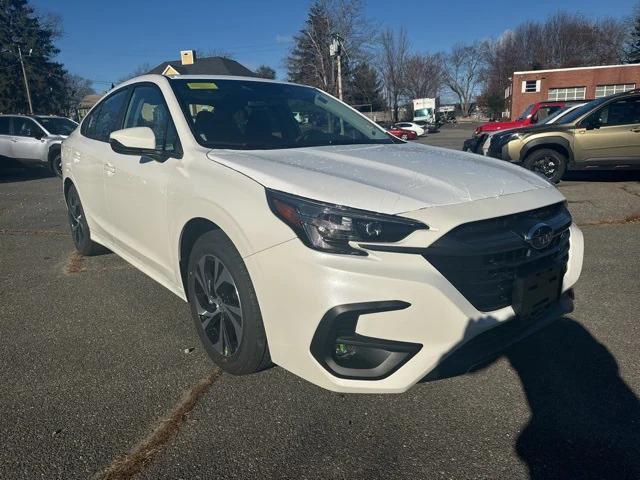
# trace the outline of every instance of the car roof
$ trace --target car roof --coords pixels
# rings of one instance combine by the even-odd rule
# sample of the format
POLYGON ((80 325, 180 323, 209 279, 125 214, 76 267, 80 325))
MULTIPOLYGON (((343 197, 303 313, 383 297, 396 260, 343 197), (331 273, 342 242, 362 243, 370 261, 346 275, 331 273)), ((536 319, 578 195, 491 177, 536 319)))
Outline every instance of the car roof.
POLYGON ((173 75, 167 76, 159 74, 147 74, 132 78, 114 87, 115 89, 136 83, 147 81, 152 81, 157 82, 165 80, 167 81, 178 80, 221 80, 244 81, 292 85, 300 86, 310 88, 316 88, 311 86, 279 80, 267 79, 256 77, 240 76, 218 75, 208 75, 202 74, 194 75, 173 75))

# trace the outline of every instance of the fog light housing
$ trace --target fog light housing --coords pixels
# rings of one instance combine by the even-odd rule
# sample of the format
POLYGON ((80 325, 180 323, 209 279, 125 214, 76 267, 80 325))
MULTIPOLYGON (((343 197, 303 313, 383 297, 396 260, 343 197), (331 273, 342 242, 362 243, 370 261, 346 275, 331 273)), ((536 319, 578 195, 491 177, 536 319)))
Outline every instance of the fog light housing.
POLYGON ((421 344, 381 339, 360 335, 355 332, 359 315, 405 309, 411 305, 401 301, 383 301, 341 305, 329 310, 323 317, 314 335, 310 350, 315 359, 330 373, 341 378, 368 380, 378 380, 391 375, 417 353, 422 348, 421 344))

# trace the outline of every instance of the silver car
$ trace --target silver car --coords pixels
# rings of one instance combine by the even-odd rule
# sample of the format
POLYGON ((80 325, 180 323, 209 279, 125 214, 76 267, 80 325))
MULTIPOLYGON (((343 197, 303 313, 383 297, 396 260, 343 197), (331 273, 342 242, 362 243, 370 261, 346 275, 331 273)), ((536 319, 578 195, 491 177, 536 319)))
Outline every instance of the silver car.
POLYGON ((77 127, 77 123, 65 117, 49 116, 0 115, 0 158, 9 158, 24 162, 46 164, 57 176, 62 177, 60 149, 62 141, 77 127))

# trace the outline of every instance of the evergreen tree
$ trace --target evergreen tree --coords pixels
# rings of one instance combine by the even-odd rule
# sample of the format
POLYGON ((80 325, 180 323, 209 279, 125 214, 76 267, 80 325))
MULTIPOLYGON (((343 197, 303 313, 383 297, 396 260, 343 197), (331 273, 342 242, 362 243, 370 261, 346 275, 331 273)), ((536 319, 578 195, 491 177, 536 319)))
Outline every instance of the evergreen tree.
POLYGON ((637 8, 633 20, 633 26, 625 53, 625 63, 640 63, 640 8, 637 8))
POLYGON ((331 18, 324 2, 317 0, 310 7, 305 25, 294 38, 294 45, 286 60, 289 81, 314 86, 330 93, 335 93, 335 76, 333 70, 333 60, 330 56, 329 47, 331 40, 331 18))
POLYGON ((0 0, 0 113, 28 113, 29 109, 21 67, 18 54, 18 47, 22 53, 31 95, 34 113, 63 113, 68 107, 66 73, 62 65, 53 60, 58 51, 53 42, 56 33, 56 26, 40 20, 26 0, 0 0))
POLYGON ((356 107, 356 109, 363 111, 379 111, 385 108, 384 102, 381 91, 381 82, 375 69, 365 62, 362 62, 355 67, 348 83, 348 102, 356 107))

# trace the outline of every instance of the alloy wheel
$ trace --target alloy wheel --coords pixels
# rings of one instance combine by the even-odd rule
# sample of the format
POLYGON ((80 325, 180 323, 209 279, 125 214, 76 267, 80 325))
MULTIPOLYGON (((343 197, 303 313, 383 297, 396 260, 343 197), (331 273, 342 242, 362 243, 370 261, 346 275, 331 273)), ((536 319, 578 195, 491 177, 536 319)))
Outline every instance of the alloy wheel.
POLYGON ((62 169, 62 164, 61 157, 62 156, 58 155, 53 159, 53 168, 54 172, 58 177, 62 178, 63 174, 62 169))
POLYGON ((68 213, 73 239, 76 245, 80 245, 85 237, 84 220, 84 214, 80 200, 74 189, 68 196, 68 213))
POLYGON ((242 340, 243 326, 243 319, 242 308, 236 284, 228 269, 218 257, 211 254, 206 254, 198 262, 194 274, 194 285, 195 303, 197 314, 200 319, 201 326, 216 352, 225 357, 233 355, 238 349, 242 340))
POLYGON ((550 180, 556 173, 559 167, 559 163, 558 160, 551 156, 544 156, 534 162, 532 166, 532 170, 537 173, 540 174, 550 180))

